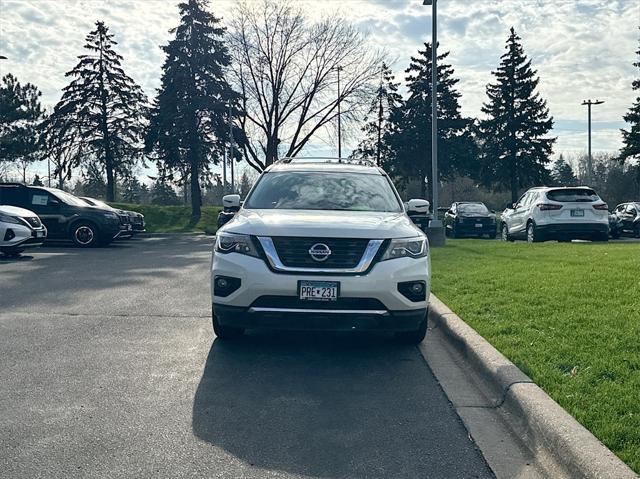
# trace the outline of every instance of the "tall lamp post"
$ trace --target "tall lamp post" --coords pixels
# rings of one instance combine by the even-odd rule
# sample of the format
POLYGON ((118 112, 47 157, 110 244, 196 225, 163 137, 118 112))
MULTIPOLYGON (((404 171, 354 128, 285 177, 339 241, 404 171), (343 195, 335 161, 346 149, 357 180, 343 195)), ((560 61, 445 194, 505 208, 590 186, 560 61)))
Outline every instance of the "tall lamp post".
POLYGON ((423 5, 432 7, 432 78, 431 85, 432 89, 431 93, 432 101, 432 129, 431 133, 432 155, 432 201, 433 217, 427 232, 430 242, 433 246, 444 245, 445 241, 444 229, 441 222, 438 218, 438 170, 437 159, 438 161, 437 128, 437 0, 423 0, 423 5))
POLYGON ((340 73, 344 68, 341 66, 336 67, 337 73, 337 90, 338 95, 337 102, 337 108, 338 112, 337 116, 338 124, 338 154, 339 162, 342 157, 341 152, 341 99, 340 94, 341 96, 340 87, 340 73))
POLYGON ((592 160, 591 137, 591 133, 592 129, 591 124, 591 109, 592 105, 599 105, 604 103, 604 101, 597 100, 593 101, 590 99, 588 100, 584 100, 582 104, 584 106, 585 104, 588 108, 588 162, 587 166, 588 170, 588 179, 589 183, 593 183, 593 165, 592 160))

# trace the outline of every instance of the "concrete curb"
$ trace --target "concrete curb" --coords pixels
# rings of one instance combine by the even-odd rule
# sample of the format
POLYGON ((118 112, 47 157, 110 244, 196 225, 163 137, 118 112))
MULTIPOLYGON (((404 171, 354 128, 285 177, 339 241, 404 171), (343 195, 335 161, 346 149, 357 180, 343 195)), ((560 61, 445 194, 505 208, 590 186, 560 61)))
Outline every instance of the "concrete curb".
POLYGON ((134 236, 135 237, 145 238, 164 237, 191 236, 214 236, 214 234, 203 232, 185 232, 181 233, 139 233, 134 236))
POLYGON ((546 470, 550 477, 635 479, 639 477, 623 462, 552 399, 525 374, 433 295, 431 295, 429 317, 433 325, 441 330, 451 345, 463 355, 492 392, 495 406, 503 411, 510 428, 517 434, 540 461, 541 466, 546 470))

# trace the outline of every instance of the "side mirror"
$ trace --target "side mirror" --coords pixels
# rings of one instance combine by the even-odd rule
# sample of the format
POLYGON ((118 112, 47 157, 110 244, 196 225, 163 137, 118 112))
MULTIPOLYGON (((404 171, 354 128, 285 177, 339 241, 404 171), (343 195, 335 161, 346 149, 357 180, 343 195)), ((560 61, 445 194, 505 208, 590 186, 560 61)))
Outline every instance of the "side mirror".
POLYGON ((56 199, 50 199, 48 203, 48 207, 49 206, 56 208, 60 207, 61 202, 56 199))
POLYGON ((417 214, 424 213, 426 214, 429 210, 430 203, 426 200, 422 199, 410 199, 407 204, 407 213, 415 213, 417 214))
POLYGON ((236 194, 231 194, 223 196, 222 200, 223 206, 224 208, 233 209, 239 209, 241 204, 240 197, 240 195, 236 194))
POLYGON ((506 204, 505 209, 515 209, 515 205, 517 204, 510 202, 506 204))

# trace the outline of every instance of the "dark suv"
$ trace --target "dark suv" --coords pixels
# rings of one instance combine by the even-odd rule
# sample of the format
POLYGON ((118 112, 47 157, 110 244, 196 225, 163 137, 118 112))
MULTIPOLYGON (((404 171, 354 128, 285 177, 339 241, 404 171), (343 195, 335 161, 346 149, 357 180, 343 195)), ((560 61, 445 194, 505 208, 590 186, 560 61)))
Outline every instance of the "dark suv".
POLYGON ((32 186, 16 183, 0 183, 0 204, 15 206, 25 208, 35 212, 40 218, 48 230, 48 239, 71 239, 77 246, 86 247, 108 244, 123 233, 127 228, 122 224, 118 215, 112 211, 104 208, 91 206, 77 197, 58 189, 32 186))
POLYGON ((619 237, 623 234, 629 234, 637 238, 640 238, 640 202, 631 202, 618 205, 610 216, 610 233, 613 238, 619 237))

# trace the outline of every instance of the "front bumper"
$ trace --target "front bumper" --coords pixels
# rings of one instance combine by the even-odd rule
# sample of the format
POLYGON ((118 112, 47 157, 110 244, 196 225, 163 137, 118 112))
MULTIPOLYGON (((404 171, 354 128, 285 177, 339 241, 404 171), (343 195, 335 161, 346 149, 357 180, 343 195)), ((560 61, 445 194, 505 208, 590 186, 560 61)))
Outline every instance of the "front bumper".
POLYGON ((47 231, 45 227, 37 228, 32 228, 25 225, 12 225, 2 230, 0 237, 0 247, 7 248, 24 248, 41 246, 47 238, 47 231))
POLYGON ((397 284, 401 282, 414 281, 425 281, 427 299, 429 297, 430 279, 430 264, 429 257, 417 259, 401 258, 377 262, 367 273, 351 275, 298 273, 278 273, 270 270, 263 259, 236 253, 221 254, 215 252, 212 258, 211 279, 218 275, 241 279, 241 287, 226 297, 213 296, 213 280, 211 284, 211 292, 214 303, 224 305, 248 308, 261 296, 297 296, 299 280, 321 281, 340 281, 340 298, 373 298, 381 302, 388 311, 398 311, 427 308, 427 301, 413 302, 398 291, 397 284))
MULTIPOLYGON (((260 328, 290 330, 354 331, 381 331, 390 332, 413 331, 418 330, 428 314, 426 308, 404 311, 364 310, 341 309, 285 308, 237 307, 214 304, 212 305, 214 314, 221 325, 250 329, 260 328)), ((292 297, 292 303, 296 303, 296 298, 292 297)))

